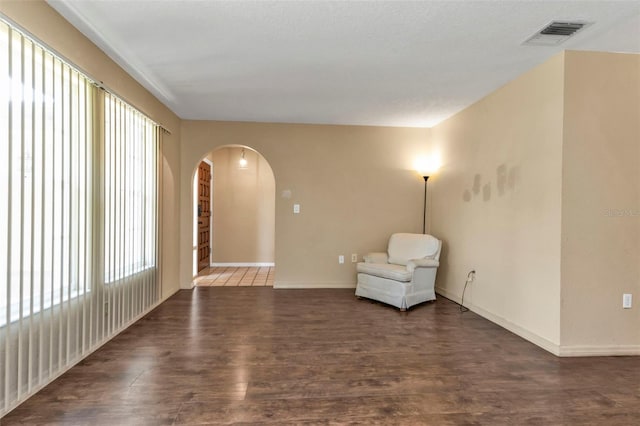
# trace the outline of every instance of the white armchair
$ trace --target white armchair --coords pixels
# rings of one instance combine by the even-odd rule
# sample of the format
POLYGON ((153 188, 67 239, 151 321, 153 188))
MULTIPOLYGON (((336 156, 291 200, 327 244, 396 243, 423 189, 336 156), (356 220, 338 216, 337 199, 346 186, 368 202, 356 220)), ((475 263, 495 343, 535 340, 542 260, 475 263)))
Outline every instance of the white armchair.
POLYGON ((403 311, 419 303, 436 299, 434 287, 441 248, 441 241, 430 235, 420 234, 397 233, 390 236, 387 253, 371 253, 365 256, 363 262, 357 264, 357 279, 356 296, 377 300, 397 307, 403 311))

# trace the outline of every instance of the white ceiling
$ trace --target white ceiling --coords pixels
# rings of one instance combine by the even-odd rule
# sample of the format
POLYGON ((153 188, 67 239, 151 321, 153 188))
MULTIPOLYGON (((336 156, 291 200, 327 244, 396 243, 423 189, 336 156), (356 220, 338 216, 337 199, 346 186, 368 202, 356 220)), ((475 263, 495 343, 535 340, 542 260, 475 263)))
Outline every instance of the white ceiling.
POLYGON ((640 1, 230 1, 155 0, 151 1, 79 0, 48 0, 53 7, 183 119, 405 126, 431 126, 459 111, 563 49, 616 51, 640 53, 640 1), (557 47, 523 46, 522 42, 553 20, 581 20, 595 23, 557 47))

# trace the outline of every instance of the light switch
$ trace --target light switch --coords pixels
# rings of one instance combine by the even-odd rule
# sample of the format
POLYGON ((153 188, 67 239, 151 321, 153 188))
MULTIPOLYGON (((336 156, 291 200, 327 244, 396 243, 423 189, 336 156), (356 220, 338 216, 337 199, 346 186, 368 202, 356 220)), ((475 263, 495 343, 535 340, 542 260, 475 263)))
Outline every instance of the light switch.
POLYGON ((293 207, 293 213, 295 214, 299 214, 300 212, 300 204, 294 204, 293 207))

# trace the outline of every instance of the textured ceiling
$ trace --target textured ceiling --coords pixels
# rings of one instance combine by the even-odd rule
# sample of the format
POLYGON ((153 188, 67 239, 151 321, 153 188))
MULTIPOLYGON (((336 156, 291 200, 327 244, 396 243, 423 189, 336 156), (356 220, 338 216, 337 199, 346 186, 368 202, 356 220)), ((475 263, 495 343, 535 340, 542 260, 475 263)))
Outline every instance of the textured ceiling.
POLYGON ((287 1, 186 1, 170 0, 138 1, 48 0, 52 6, 183 119, 406 126, 430 126, 457 112, 563 49, 616 51, 640 53, 640 1, 379 1, 375 2, 287 1), (559 46, 523 46, 522 42, 552 20, 581 20, 595 23, 559 46))

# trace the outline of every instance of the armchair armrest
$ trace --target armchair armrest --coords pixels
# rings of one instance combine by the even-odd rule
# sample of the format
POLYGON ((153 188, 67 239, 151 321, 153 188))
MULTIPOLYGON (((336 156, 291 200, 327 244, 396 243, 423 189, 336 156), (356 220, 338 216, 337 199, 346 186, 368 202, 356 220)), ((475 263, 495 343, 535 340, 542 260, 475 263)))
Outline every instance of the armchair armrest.
POLYGON ((381 263, 385 264, 388 263, 388 257, 387 253, 377 252, 373 253, 369 253, 363 256, 364 262, 367 263, 381 263))
POLYGON ((414 259, 410 260, 407 264, 407 271, 413 272, 417 268, 437 268, 439 265, 439 261, 434 259, 423 258, 421 259, 414 259))

